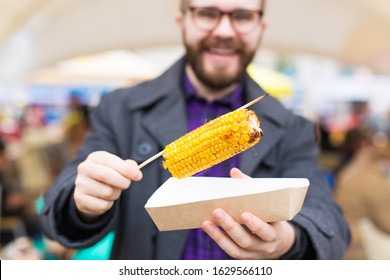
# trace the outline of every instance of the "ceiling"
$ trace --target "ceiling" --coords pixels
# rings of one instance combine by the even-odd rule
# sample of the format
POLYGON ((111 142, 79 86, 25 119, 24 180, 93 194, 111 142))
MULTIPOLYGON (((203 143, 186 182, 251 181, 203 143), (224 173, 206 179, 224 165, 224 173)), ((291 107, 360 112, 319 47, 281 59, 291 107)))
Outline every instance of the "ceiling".
MULTIPOLYGON (((180 43, 179 31, 175 25, 174 16, 177 10, 178 0, 147 0, 141 1, 119 0, 0 0, 0 78, 18 77, 27 72, 74 56, 114 49, 127 49, 134 50, 163 45, 174 45, 180 43)), ((353 65, 363 65, 371 67, 375 72, 390 74, 390 0, 269 0, 267 6, 267 16, 269 27, 263 43, 267 47, 282 53, 299 53, 306 52, 328 56, 353 65)))

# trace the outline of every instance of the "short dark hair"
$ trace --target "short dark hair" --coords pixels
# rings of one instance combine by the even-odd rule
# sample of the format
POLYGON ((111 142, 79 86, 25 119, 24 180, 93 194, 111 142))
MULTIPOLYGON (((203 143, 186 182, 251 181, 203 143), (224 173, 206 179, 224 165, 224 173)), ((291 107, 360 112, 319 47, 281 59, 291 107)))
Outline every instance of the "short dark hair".
MULTIPOLYGON (((181 0, 180 3, 180 11, 185 12, 185 11, 189 6, 189 4, 190 0, 181 0)), ((261 0, 262 4, 261 2, 261 10, 263 10, 263 12, 265 8, 265 4, 266 0, 261 0)))

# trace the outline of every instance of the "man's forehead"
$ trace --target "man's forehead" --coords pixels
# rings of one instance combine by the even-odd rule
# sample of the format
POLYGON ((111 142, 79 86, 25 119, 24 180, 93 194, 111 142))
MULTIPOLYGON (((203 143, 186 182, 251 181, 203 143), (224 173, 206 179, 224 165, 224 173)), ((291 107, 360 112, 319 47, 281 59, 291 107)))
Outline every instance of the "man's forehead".
POLYGON ((263 0, 244 0, 246 1, 240 0, 188 0, 189 4, 194 6, 201 7, 215 7, 222 8, 230 10, 231 9, 235 9, 239 8, 246 9, 258 9, 263 0))

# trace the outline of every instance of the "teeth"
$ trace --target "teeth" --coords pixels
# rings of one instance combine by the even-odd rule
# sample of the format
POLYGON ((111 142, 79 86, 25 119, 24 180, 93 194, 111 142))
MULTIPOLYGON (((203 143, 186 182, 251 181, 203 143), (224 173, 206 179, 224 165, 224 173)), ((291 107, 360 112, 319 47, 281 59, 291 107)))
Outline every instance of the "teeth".
POLYGON ((234 52, 234 50, 228 49, 212 49, 211 52, 218 54, 224 55, 233 54, 234 52))

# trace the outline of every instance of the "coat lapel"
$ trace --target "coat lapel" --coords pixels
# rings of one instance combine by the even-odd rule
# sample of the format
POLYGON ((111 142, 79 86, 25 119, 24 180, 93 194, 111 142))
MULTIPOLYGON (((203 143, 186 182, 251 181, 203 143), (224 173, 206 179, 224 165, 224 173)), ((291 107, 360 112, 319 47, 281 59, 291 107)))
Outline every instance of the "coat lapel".
POLYGON ((130 97, 128 106, 130 110, 139 110, 146 111, 141 122, 142 126, 154 139, 162 148, 187 132, 187 123, 186 116, 185 99, 181 85, 181 80, 180 78, 183 74, 185 62, 185 58, 182 58, 160 77, 148 84, 144 85, 143 89, 138 92, 139 94, 130 97))
POLYGON ((185 112, 185 104, 183 94, 180 92, 176 92, 178 93, 171 94, 164 99, 158 104, 146 115, 142 123, 145 129, 150 133, 157 143, 163 147, 182 136, 187 132, 187 120, 185 112))

